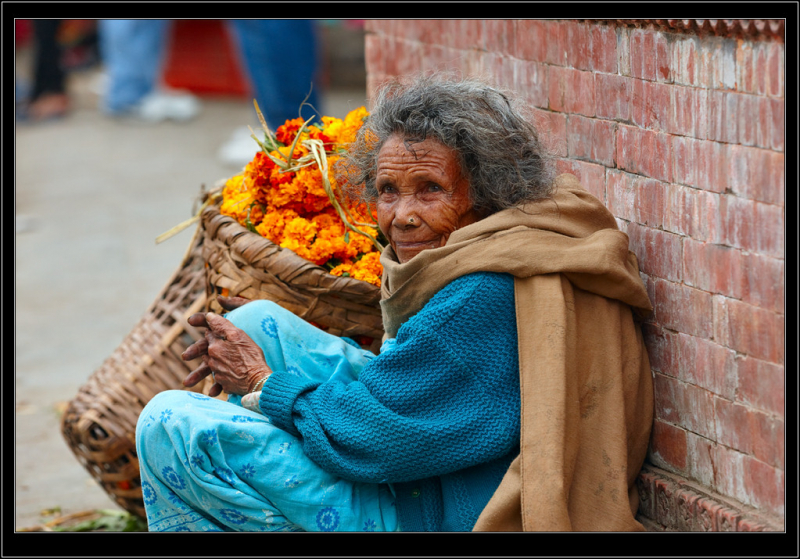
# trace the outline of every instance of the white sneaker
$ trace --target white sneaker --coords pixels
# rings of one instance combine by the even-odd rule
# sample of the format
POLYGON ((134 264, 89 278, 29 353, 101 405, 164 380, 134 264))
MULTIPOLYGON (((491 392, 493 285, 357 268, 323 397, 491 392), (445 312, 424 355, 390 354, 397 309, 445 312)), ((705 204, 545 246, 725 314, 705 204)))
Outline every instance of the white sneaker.
MULTIPOLYGON (((224 164, 241 169, 254 159, 256 153, 261 149, 257 142, 252 138, 250 130, 246 125, 235 129, 228 140, 218 150, 218 159, 224 164)), ((262 127, 258 126, 252 126, 253 130, 258 134, 262 127)))
POLYGON ((133 111, 134 116, 148 122, 158 122, 166 120, 187 121, 198 115, 200 111, 200 101, 192 95, 187 93, 154 91, 143 98, 133 111))

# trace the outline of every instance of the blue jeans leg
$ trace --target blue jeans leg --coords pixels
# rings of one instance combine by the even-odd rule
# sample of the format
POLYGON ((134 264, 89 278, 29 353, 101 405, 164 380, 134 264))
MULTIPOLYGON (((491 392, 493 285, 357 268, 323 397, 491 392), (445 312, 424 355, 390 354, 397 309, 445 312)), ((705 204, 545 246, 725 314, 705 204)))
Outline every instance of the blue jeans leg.
POLYGON ((123 112, 137 103, 155 88, 158 82, 165 53, 167 33, 170 20, 99 20, 98 30, 102 60, 108 76, 108 87, 102 101, 102 108, 106 113, 115 114, 123 112))
MULTIPOLYGON (((315 82, 318 68, 317 33, 314 20, 231 20, 232 27, 255 97, 268 124, 274 130, 288 120, 300 116, 300 105, 308 95, 307 103, 319 110, 318 86, 315 82)), ((307 119, 314 114, 321 116, 319 112, 308 107, 303 107, 302 116, 307 119)))

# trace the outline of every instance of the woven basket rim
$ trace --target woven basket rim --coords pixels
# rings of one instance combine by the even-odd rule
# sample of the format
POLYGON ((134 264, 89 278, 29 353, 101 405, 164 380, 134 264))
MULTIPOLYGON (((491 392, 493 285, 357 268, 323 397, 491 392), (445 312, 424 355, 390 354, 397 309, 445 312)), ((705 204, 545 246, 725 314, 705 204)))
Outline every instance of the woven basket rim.
POLYGON ((260 254, 271 251, 279 251, 281 259, 290 264, 295 271, 289 276, 279 270, 274 274, 282 280, 288 282, 301 275, 310 274, 317 277, 319 290, 340 293, 345 299, 349 295, 357 298, 362 302, 365 297, 374 298, 376 302, 380 300, 381 288, 365 281, 342 276, 335 276, 322 266, 317 265, 302 257, 290 249, 283 248, 266 238, 247 229, 232 217, 221 214, 219 203, 208 206, 202 213, 201 218, 202 225, 207 235, 212 219, 217 223, 216 231, 225 227, 234 239, 244 235, 260 254))

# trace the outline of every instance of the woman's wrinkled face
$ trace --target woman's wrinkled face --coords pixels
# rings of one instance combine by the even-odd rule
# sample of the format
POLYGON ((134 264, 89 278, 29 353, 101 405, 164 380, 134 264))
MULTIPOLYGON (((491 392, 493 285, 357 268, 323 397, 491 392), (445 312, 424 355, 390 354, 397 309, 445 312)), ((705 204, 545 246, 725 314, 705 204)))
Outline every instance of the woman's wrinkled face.
POLYGON ((459 160, 455 151, 436 140, 428 139, 421 142, 406 142, 403 137, 394 134, 385 143, 378 154, 376 185, 378 193, 377 210, 379 224, 401 263, 407 262, 423 250, 444 246, 451 233, 459 228, 478 221, 479 215, 473 208, 468 191, 468 180, 462 175, 459 160))

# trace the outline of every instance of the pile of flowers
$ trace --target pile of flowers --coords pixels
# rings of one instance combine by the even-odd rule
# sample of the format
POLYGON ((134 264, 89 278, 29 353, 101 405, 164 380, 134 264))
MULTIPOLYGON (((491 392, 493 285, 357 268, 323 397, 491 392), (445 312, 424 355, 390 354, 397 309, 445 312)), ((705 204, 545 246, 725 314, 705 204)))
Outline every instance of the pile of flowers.
POLYGON ((288 120, 272 134, 262 117, 262 124, 266 133, 263 141, 252 135, 262 148, 241 173, 228 179, 222 191, 221 213, 231 217, 250 230, 318 265, 326 268, 334 275, 351 277, 380 287, 382 270, 379 258, 385 240, 378 228, 374 208, 345 199, 330 167, 353 140, 369 113, 362 107, 350 112, 344 119, 322 116, 321 121, 313 124, 300 118, 288 120))

